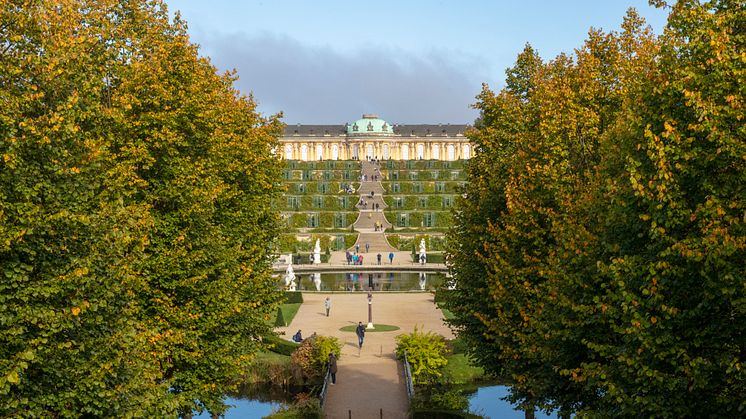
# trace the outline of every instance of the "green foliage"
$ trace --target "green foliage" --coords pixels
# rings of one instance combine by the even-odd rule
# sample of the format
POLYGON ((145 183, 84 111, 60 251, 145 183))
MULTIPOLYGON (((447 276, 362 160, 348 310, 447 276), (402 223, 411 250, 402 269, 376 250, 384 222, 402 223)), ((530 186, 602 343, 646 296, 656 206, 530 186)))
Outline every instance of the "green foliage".
MULTIPOLYGON (((393 331, 401 329, 400 327, 392 325, 380 324, 374 324, 374 329, 367 329, 365 333, 386 332, 393 331)), ((352 325, 348 325, 341 328, 338 330, 345 332, 350 332, 355 333, 358 326, 354 324, 352 325)))
POLYGON ((323 415, 319 399, 316 398, 302 392, 301 394, 297 395, 292 405, 286 406, 275 412, 265 417, 267 419, 321 419, 323 415))
POLYGON ((673 6, 666 33, 656 39, 633 10, 628 13, 619 32, 592 31, 573 59, 564 55, 542 64, 533 48, 527 47, 510 70, 506 89, 496 94, 485 87, 479 98, 480 119, 470 136, 479 151, 466 167, 469 180, 465 197, 459 200, 449 241, 460 245, 451 251, 456 290, 447 294, 446 307, 456 315, 450 322, 469 345, 469 353, 487 372, 511 381, 512 398, 526 408, 551 408, 593 416, 709 417, 740 415, 745 409, 746 373, 742 367, 743 336, 746 331, 745 265, 746 253, 745 146, 742 104, 744 72, 742 57, 746 12, 740 1, 680 2, 673 6))
POLYGON ((421 332, 416 326, 414 330, 411 334, 403 334, 396 337, 397 346, 396 351, 398 359, 403 359, 406 350, 408 360, 411 367, 412 379, 414 384, 426 384, 435 382, 438 378, 442 376, 442 369, 447 364, 445 339, 443 337, 432 332, 421 332))
POLYGON ((312 382, 320 380, 324 371, 324 368, 328 360, 329 353, 334 353, 340 359, 342 346, 339 342, 337 338, 315 335, 303 340, 299 347, 291 356, 292 362, 301 372, 305 380, 312 382))
POLYGON ((268 345, 270 345, 268 349, 274 353, 289 356, 298 348, 299 344, 295 342, 287 340, 273 334, 270 334, 263 337, 262 341, 268 345))
POLYGON ((302 292, 298 291, 286 291, 284 292, 285 298, 285 304, 300 304, 304 302, 302 292))
POLYGON ((137 0, 125 2, 57 2, 23 1, 0 3, 0 36, 3 40, 0 68, 0 302, 0 417, 175 416, 203 406, 217 415, 224 410, 222 400, 233 379, 248 367, 280 298, 271 275, 271 246, 278 234, 277 216, 269 204, 279 195, 279 161, 270 153, 282 128, 277 117, 261 118, 252 99, 240 95, 232 86, 236 78, 230 74, 221 76, 188 39, 184 21, 171 21, 162 3, 137 0))

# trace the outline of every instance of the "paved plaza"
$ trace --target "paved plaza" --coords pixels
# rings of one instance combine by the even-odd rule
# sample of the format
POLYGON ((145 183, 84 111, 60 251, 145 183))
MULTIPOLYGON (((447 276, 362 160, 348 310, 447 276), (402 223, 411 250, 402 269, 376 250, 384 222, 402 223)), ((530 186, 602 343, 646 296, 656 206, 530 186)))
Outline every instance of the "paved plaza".
POLYGON ((304 302, 290 325, 277 330, 290 336, 300 329, 305 337, 315 333, 321 335, 337 337, 343 345, 342 354, 338 362, 337 384, 330 387, 324 410, 326 418, 348 418, 351 412, 353 419, 370 418, 379 418, 383 408, 383 418, 407 418, 408 402, 400 365, 395 358, 394 351, 396 344, 394 338, 399 334, 412 332, 415 326, 426 331, 432 331, 450 339, 454 338, 451 331, 444 323, 442 313, 434 303, 432 293, 373 293, 373 323, 400 326, 400 331, 367 333, 362 350, 358 351, 357 338, 354 332, 341 332, 339 328, 359 322, 367 323, 367 292, 355 293, 303 293, 304 302), (331 316, 325 317, 324 300, 328 296, 332 300, 331 316))

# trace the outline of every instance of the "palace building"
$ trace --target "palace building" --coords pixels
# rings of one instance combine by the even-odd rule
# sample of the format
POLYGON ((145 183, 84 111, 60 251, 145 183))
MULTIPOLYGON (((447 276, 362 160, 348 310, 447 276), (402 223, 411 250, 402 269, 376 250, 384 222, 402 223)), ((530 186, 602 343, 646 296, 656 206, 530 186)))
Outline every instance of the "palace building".
POLYGON ((473 147, 464 133, 471 126, 446 124, 392 125, 381 119, 376 115, 365 114, 357 121, 343 125, 288 125, 280 142, 281 155, 284 159, 305 161, 324 160, 342 160, 376 158, 384 160, 436 160, 451 161, 471 158, 473 147))

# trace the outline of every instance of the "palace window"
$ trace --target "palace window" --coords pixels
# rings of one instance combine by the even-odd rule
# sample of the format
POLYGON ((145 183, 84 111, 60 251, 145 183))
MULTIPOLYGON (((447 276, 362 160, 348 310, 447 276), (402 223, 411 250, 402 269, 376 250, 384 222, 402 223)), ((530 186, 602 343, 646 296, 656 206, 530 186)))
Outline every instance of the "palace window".
POLYGON ((442 199, 442 204, 444 208, 449 208, 453 206, 453 197, 451 196, 444 196, 442 199))
POLYGON ((394 193, 398 193, 401 191, 401 187, 399 183, 393 183, 392 186, 392 192, 394 193))
POLYGON ((399 214, 398 213, 397 219, 398 225, 401 227, 409 227, 409 225, 410 219, 409 214, 403 213, 399 214))
POLYGON ((403 208, 403 198, 401 197, 394 197, 393 200, 393 206, 396 208, 403 208))
POLYGON ((317 186, 317 191, 320 193, 325 193, 329 192, 329 185, 326 183, 318 183, 317 186))
POLYGON ((319 227, 319 214, 317 213, 311 213, 307 215, 307 227, 312 228, 319 227))
POLYGON ((418 199, 418 203, 420 208, 427 208, 428 206, 428 198, 426 197, 419 197, 418 199))
POLYGON ((297 196, 288 196, 287 199, 287 206, 292 209, 298 210, 299 208, 299 200, 297 196))
POLYGON ((305 193, 306 192, 306 188, 305 184, 301 183, 300 183, 296 185, 296 188, 297 192, 301 193, 305 193))
POLYGON ((425 212, 427 213, 423 213, 423 226, 426 227, 434 227, 435 225, 435 214, 430 212, 425 212))
POLYGON ((445 182, 436 182, 435 185, 435 190, 436 192, 441 193, 445 192, 446 187, 445 186, 445 182))
POLYGON ((416 193, 422 193, 424 192, 424 188, 422 183, 420 182, 415 182, 412 184, 413 188, 413 192, 416 193))
POLYGON ((324 197, 322 196, 313 196, 313 202, 312 200, 313 205, 313 209, 314 208, 320 209, 324 207, 324 197))

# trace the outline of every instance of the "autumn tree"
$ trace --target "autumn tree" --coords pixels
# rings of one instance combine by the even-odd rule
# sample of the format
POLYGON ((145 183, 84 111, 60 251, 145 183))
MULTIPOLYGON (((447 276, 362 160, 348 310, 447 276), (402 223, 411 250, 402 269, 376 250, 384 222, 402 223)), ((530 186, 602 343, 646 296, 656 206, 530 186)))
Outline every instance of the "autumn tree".
POLYGON ((496 95, 486 89, 479 97, 480 120, 471 137, 479 150, 468 170, 470 183, 456 211, 456 225, 449 235, 457 245, 451 255, 456 288, 446 303, 455 314, 454 329, 471 344, 471 355, 483 368, 511 382, 512 398, 528 410, 536 407, 603 416, 644 415, 680 417, 708 412, 705 405, 725 414, 737 411, 744 388, 739 358, 743 347, 743 287, 743 266, 734 261, 743 259, 742 191, 735 180, 742 176, 743 150, 738 131, 742 62, 738 59, 743 39, 736 22, 743 22, 743 9, 734 2, 682 2, 675 7, 664 39, 657 41, 633 11, 627 14, 620 33, 590 32, 587 42, 571 57, 563 55, 531 72, 528 58, 520 55, 503 91, 496 95), (702 263, 681 259, 683 242, 699 250, 685 255, 702 263), (674 321, 664 339, 663 312, 674 321), (700 392, 705 394, 700 403, 686 402, 700 392), (713 220, 712 213, 726 218, 731 207, 731 218, 713 220), (715 326, 705 329, 699 315, 715 326), (659 292, 665 275, 666 293, 659 292), (727 187, 714 193, 714 185, 727 187), (705 222, 695 235, 697 222, 705 222))
POLYGON ((264 318, 274 312, 279 296, 270 277, 269 243, 275 238, 277 217, 268 204, 277 193, 278 163, 272 152, 280 128, 277 118, 261 118, 252 99, 243 97, 232 86, 234 75, 220 75, 189 41, 183 20, 170 21, 164 5, 158 2, 72 1, 56 2, 5 1, 0 8, 0 92, 4 105, 0 112, 0 257, 3 279, 0 284, 0 411, 4 416, 169 415, 205 408, 220 414, 227 384, 248 366, 258 346, 258 337, 268 331, 264 318))

